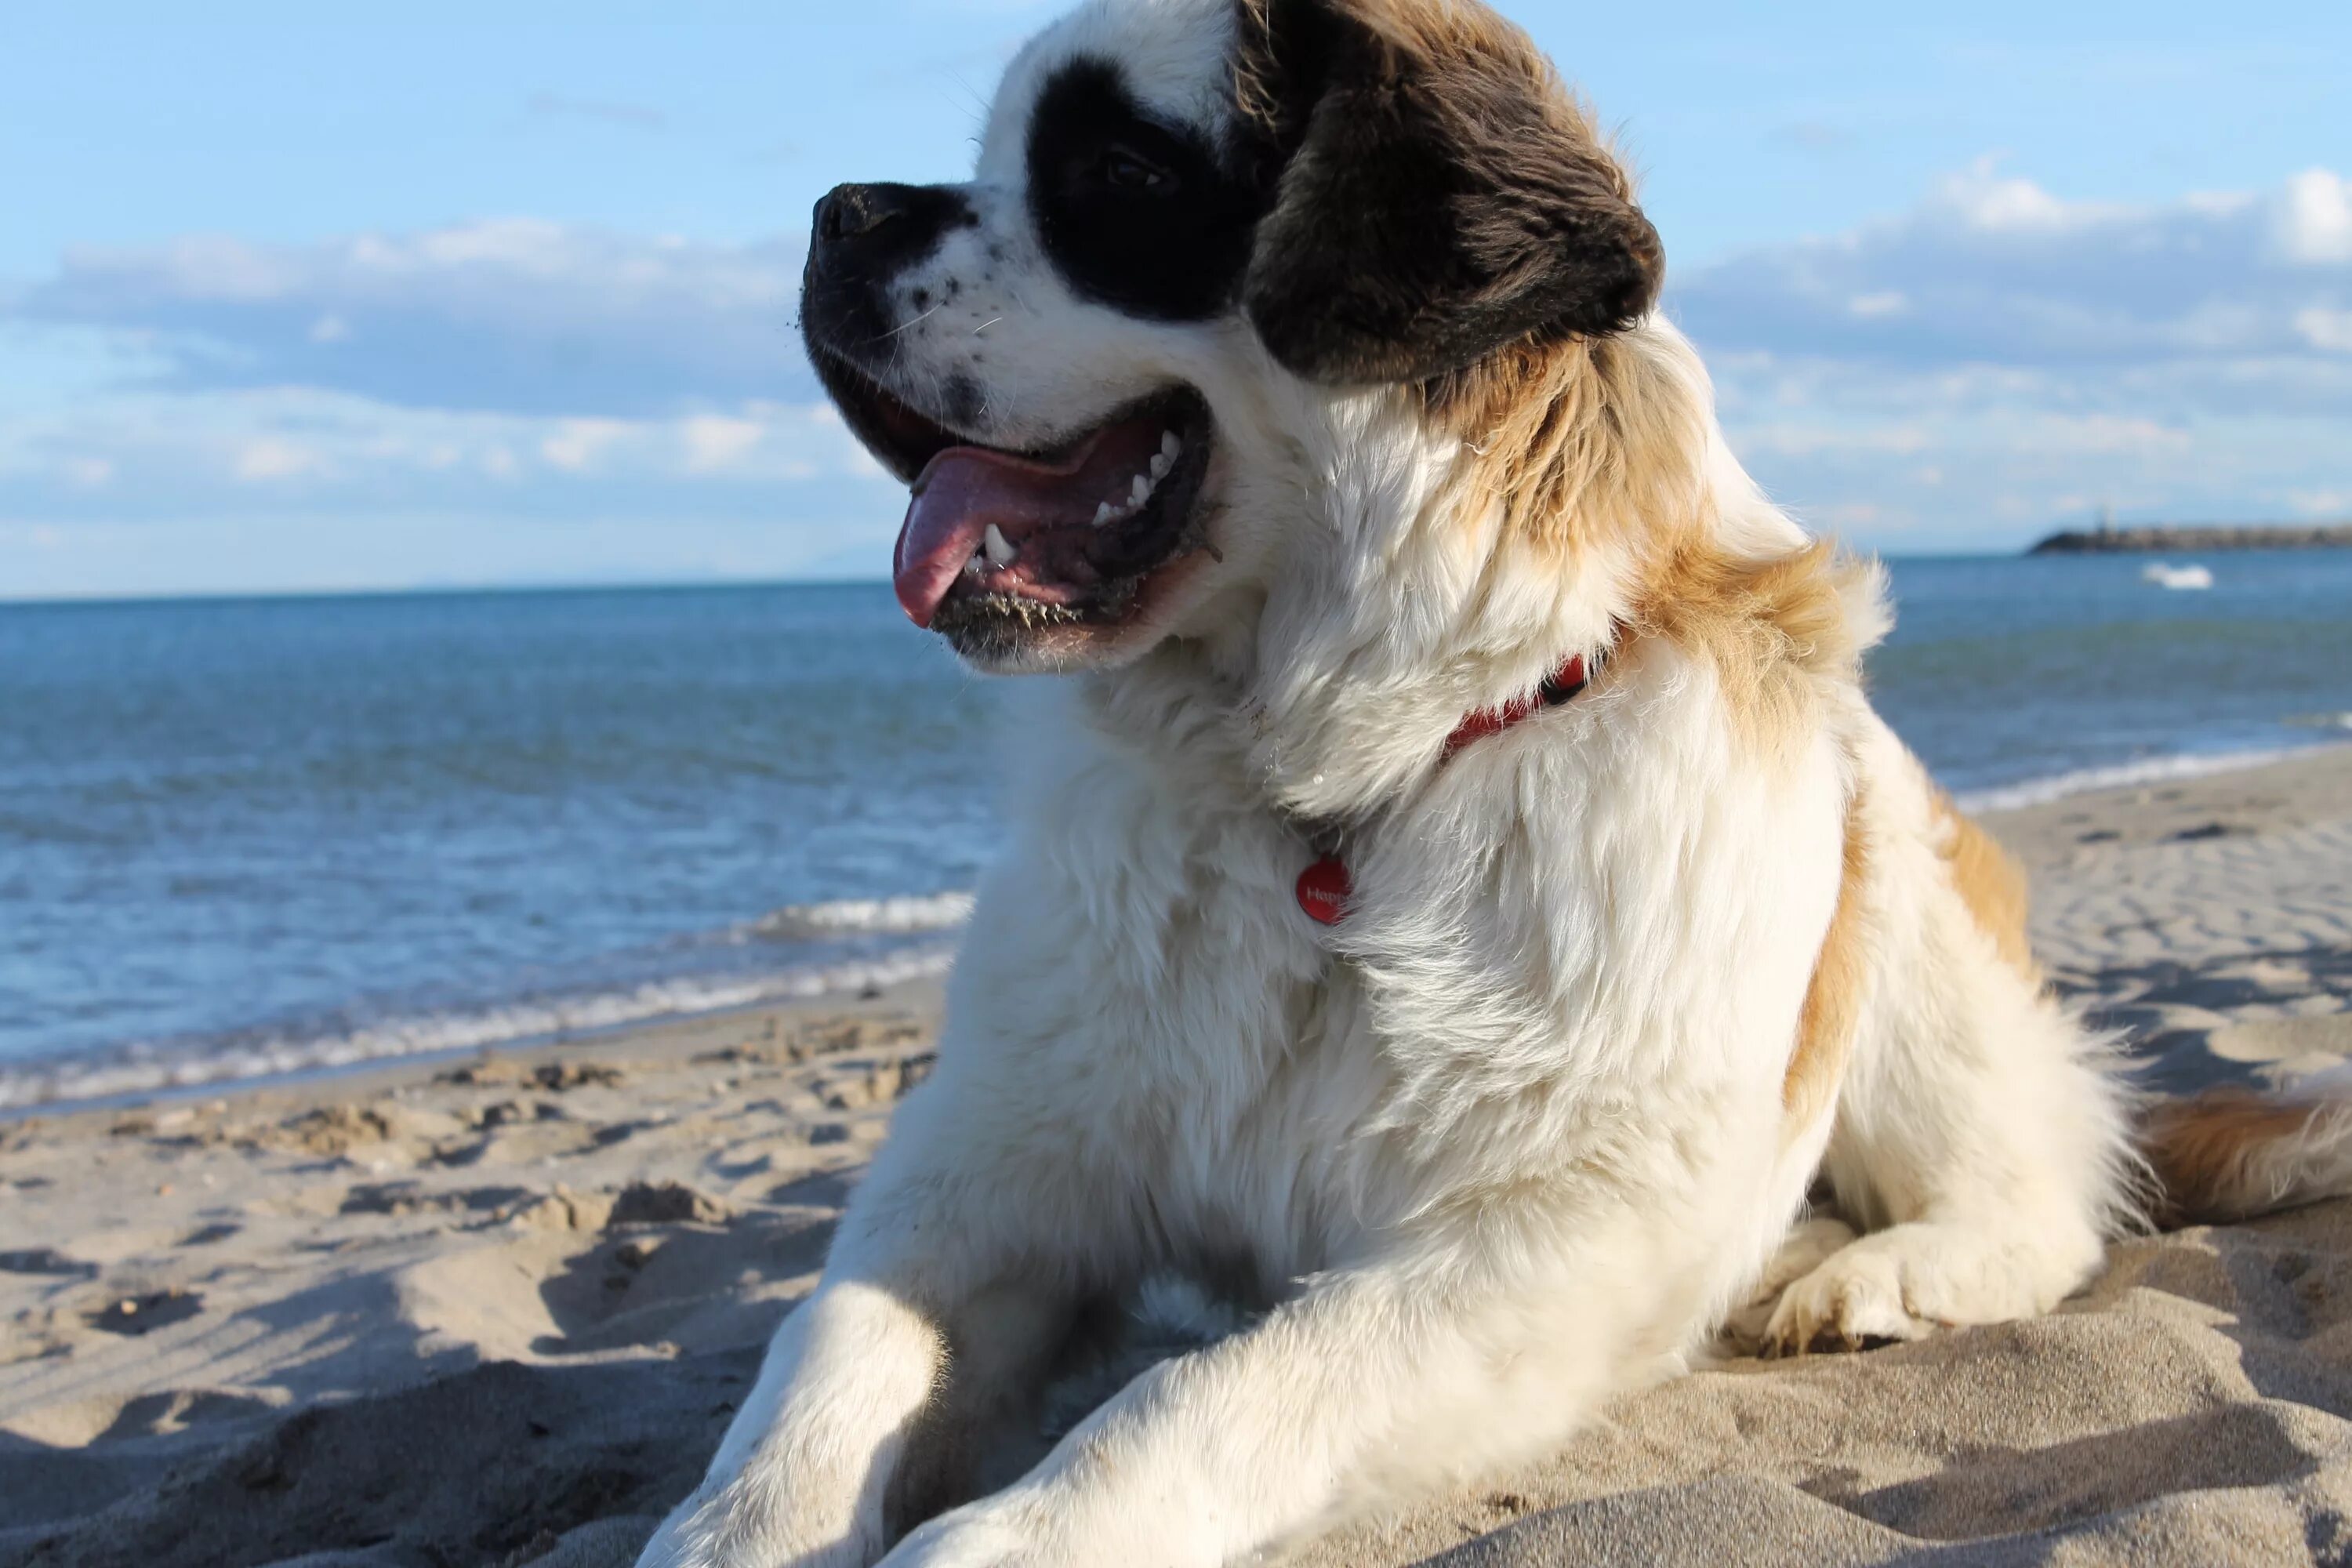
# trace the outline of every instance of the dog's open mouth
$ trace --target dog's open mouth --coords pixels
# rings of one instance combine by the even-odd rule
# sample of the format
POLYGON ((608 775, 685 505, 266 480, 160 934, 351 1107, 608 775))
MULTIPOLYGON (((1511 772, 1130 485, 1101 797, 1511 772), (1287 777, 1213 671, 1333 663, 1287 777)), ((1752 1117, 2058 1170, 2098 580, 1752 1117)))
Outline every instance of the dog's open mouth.
POLYGON ((915 624, 950 634, 1067 624, 1118 625, 1132 615, 1154 572, 1207 545, 1199 504, 1213 437, 1206 403, 1188 387, 1152 396, 1047 452, 1019 452, 969 444, 861 377, 862 385, 834 387, 852 424, 890 468, 913 474, 909 508, 895 551, 894 577, 898 602, 915 624))

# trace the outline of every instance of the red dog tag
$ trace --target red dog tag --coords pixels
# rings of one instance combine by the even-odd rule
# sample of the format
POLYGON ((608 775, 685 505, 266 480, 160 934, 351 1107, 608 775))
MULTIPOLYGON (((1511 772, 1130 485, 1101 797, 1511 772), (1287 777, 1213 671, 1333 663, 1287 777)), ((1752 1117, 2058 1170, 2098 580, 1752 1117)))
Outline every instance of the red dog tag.
POLYGON ((1296 895, 1300 907, 1311 919, 1327 925, 1337 925, 1344 916, 1346 903, 1352 891, 1351 879, 1343 862, 1336 858, 1327 857, 1308 866, 1300 873, 1296 885, 1296 895))

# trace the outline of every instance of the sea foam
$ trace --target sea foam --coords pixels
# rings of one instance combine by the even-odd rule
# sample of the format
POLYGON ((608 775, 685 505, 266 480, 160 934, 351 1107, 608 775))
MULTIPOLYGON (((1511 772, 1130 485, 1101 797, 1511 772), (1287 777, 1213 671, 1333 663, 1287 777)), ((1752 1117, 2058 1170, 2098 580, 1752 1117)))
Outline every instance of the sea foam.
POLYGON ((339 1033, 310 1037, 283 1036, 166 1046, 134 1046, 85 1058, 0 1063, 0 1112, 57 1103, 194 1089, 256 1079, 328 1072, 399 1058, 517 1046, 657 1019, 706 1014, 784 1001, 816 998, 941 975, 951 966, 953 952, 932 944, 868 959, 794 968, 761 975, 669 979, 622 989, 394 1018, 339 1033))
POLYGON ((2142 759, 2131 763, 2072 771, 2000 786, 1956 795, 1956 802, 1963 810, 1974 814, 2017 809, 2095 791, 2186 780, 2263 766, 2322 749, 2315 745, 2208 753, 2173 754, 2142 759))

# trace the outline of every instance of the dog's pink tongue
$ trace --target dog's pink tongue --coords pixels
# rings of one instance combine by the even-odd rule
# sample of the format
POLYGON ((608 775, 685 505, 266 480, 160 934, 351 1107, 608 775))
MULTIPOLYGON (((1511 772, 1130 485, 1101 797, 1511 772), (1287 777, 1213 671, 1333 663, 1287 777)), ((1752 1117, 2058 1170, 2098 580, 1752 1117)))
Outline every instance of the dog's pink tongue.
POLYGON ((1147 466, 1160 438, 1158 424, 1141 419, 1099 431, 1077 455, 1055 465, 977 447, 954 447, 936 454, 917 479, 894 556, 894 583, 898 602, 914 624, 927 628, 974 552, 981 550, 990 523, 1014 544, 1046 529, 1090 526, 1097 507, 1125 485, 1129 475, 1147 466))
POLYGON ((955 447, 938 453, 917 479, 895 552, 894 575, 897 597, 914 624, 927 627, 966 563, 982 548, 987 527, 992 522, 1007 532, 1017 529, 1024 532, 1055 511, 1055 492, 1070 484, 1070 475, 1053 473, 1025 460, 976 447, 955 447))

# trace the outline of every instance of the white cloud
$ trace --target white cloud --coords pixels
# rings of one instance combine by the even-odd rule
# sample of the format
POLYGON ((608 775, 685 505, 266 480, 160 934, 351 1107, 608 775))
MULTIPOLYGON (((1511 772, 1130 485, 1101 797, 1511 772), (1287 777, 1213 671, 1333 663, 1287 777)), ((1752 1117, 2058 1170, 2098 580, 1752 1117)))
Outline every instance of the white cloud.
POLYGON ((2352 182, 2325 168, 2315 167, 2291 178, 2276 208, 2275 233, 2280 250, 2294 262, 2317 265, 2352 262, 2352 182))
POLYGON ((766 430, 760 419, 711 415, 688 417, 679 426, 688 471, 702 473, 721 471, 733 468, 761 441, 766 430))
POLYGON ((2352 310, 2334 310, 2315 306, 2298 312, 2294 325, 2313 347, 2328 352, 2352 353, 2352 310))
POLYGON ((1862 427, 1828 422, 1783 421, 1775 423, 1746 424, 1740 427, 1740 447, 1747 453, 1767 452, 1792 456, 1808 456, 1829 450, 1909 455, 1923 452, 1933 440, 1927 427, 1914 424, 1876 425, 1862 427))
POLYGON ((268 482, 301 477, 319 471, 323 465, 318 454, 289 441, 275 437, 263 437, 245 443, 236 454, 233 471, 241 481, 268 482))
POLYGON ((599 453, 623 437, 628 428, 622 422, 607 419, 583 418, 563 420, 554 432, 542 438, 538 447, 542 458, 552 467, 570 472, 577 472, 592 468, 599 453))
POLYGON ((2070 206, 2028 179, 1999 177, 1994 159, 1985 158, 1962 174, 1947 178, 1938 190, 1936 204, 1968 227, 1989 231, 2063 231, 2094 220, 2098 209, 2070 206))
POLYGON ((146 247, 70 251, 54 276, 0 303, 0 319, 109 331, 165 357, 164 385, 184 391, 308 384, 406 405, 541 414, 642 416, 750 398, 789 400, 814 395, 794 326, 803 245, 795 238, 735 246, 608 233, 528 218, 500 218, 408 234, 365 234, 303 245, 266 245, 201 236, 146 247))
POLYGON ((341 394, 298 388, 188 395, 143 392, 79 402, 0 425, 0 515, 137 519, 320 504, 328 498, 352 510, 583 511, 656 521, 707 509, 740 509, 755 493, 763 510, 795 506, 776 486, 801 486, 835 501, 852 494, 878 515, 897 516, 898 486, 877 472, 836 416, 822 404, 743 403, 730 412, 627 419, 409 409, 341 394))
MULTIPOLYGON (((2297 360, 2313 351, 2304 312, 2341 307, 2352 292, 2352 187, 2327 170, 2310 170, 2267 197, 2197 194, 2166 205, 2138 207, 2062 199, 2022 177, 2002 177, 1984 163, 1945 182, 1910 212, 1838 236, 1751 252, 1675 279, 1670 303, 1697 340, 1711 350, 1867 360, 1895 365, 2146 366, 2190 361, 2297 360)), ((2242 375, 2231 399, 2252 391, 2242 375)))

